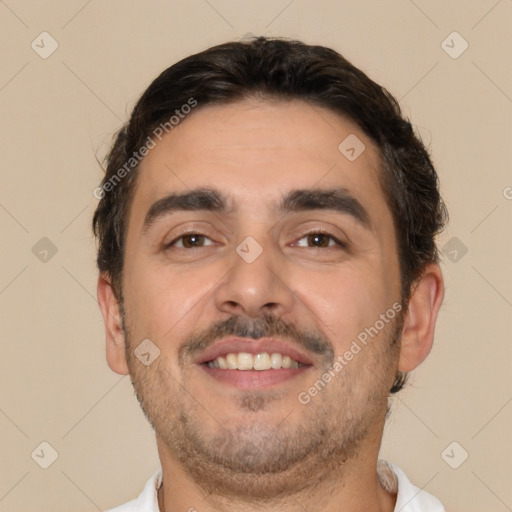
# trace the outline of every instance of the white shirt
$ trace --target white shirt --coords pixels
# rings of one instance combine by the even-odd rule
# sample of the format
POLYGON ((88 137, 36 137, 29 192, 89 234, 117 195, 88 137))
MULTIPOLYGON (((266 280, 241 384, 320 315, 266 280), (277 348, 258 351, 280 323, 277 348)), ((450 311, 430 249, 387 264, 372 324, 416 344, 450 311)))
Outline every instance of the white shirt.
MULTIPOLYGON (((382 486, 387 490, 393 493, 397 493, 397 498, 394 512, 446 512, 444 507, 438 499, 425 491, 413 485, 402 470, 394 464, 383 460, 379 460, 377 466, 377 472, 382 486)), ((118 507, 111 509, 105 512, 160 512, 158 502, 157 491, 162 482, 162 471, 160 468, 148 481, 138 498, 118 507)))

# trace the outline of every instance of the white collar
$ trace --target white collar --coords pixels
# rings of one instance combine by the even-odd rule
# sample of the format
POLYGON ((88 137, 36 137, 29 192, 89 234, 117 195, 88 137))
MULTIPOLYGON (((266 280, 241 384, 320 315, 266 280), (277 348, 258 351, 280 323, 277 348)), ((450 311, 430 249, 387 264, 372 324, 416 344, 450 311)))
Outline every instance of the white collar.
MULTIPOLYGON (((427 492, 417 487, 411 483, 403 471, 393 463, 379 459, 377 465, 377 473, 381 484, 387 491, 398 494, 394 512, 445 512, 445 509, 439 500, 427 492)), ((162 483, 162 470, 160 467, 147 482, 143 490, 137 499, 106 512, 159 512, 158 497, 157 492, 162 483)))

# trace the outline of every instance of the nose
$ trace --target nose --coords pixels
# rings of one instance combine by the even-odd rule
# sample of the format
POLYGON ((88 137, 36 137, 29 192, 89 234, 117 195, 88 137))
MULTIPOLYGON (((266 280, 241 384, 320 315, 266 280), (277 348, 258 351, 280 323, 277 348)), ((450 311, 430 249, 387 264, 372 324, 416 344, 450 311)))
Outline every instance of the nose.
POLYGON ((279 259, 278 255, 270 248, 261 246, 262 252, 253 261, 250 252, 255 250, 254 241, 244 247, 242 243, 232 256, 232 267, 216 290, 215 299, 216 306, 220 311, 234 315, 244 314, 254 318, 268 314, 272 314, 279 317, 291 311, 296 298, 287 282, 286 262, 279 259), (244 248, 249 250, 244 253, 244 248))

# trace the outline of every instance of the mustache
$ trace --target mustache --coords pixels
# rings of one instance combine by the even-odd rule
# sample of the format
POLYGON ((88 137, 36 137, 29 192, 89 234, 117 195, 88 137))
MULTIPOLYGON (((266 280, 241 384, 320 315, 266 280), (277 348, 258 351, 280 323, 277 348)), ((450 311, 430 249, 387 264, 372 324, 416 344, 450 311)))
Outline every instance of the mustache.
POLYGON ((293 324, 270 314, 266 315, 253 319, 243 316, 233 316, 229 318, 215 323, 205 329, 191 335, 182 343, 179 349, 179 360, 182 364, 188 359, 203 351, 217 341, 226 337, 231 336, 242 338, 258 339, 264 337, 274 337, 293 342, 297 347, 315 354, 324 356, 326 363, 334 363, 334 349, 329 339, 324 335, 310 329, 301 330, 293 324))

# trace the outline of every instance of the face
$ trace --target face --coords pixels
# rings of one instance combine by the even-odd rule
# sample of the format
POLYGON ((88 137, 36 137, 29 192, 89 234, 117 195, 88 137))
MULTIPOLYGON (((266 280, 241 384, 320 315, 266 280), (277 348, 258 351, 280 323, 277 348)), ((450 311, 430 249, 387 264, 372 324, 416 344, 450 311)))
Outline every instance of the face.
POLYGON ((361 455, 371 448, 378 451, 389 391, 397 370, 400 315, 388 312, 400 301, 400 272, 392 218, 379 182, 379 151, 356 125, 330 111, 300 102, 251 101, 199 108, 157 144, 141 164, 128 222, 123 284, 127 365, 139 400, 157 435, 160 449, 212 489, 229 486, 231 491, 248 495, 266 489, 268 497, 308 480, 313 474, 361 455), (348 135, 356 135, 366 149, 352 162, 337 148, 348 135), (160 351, 158 357, 146 367, 133 352, 147 338, 160 351))

